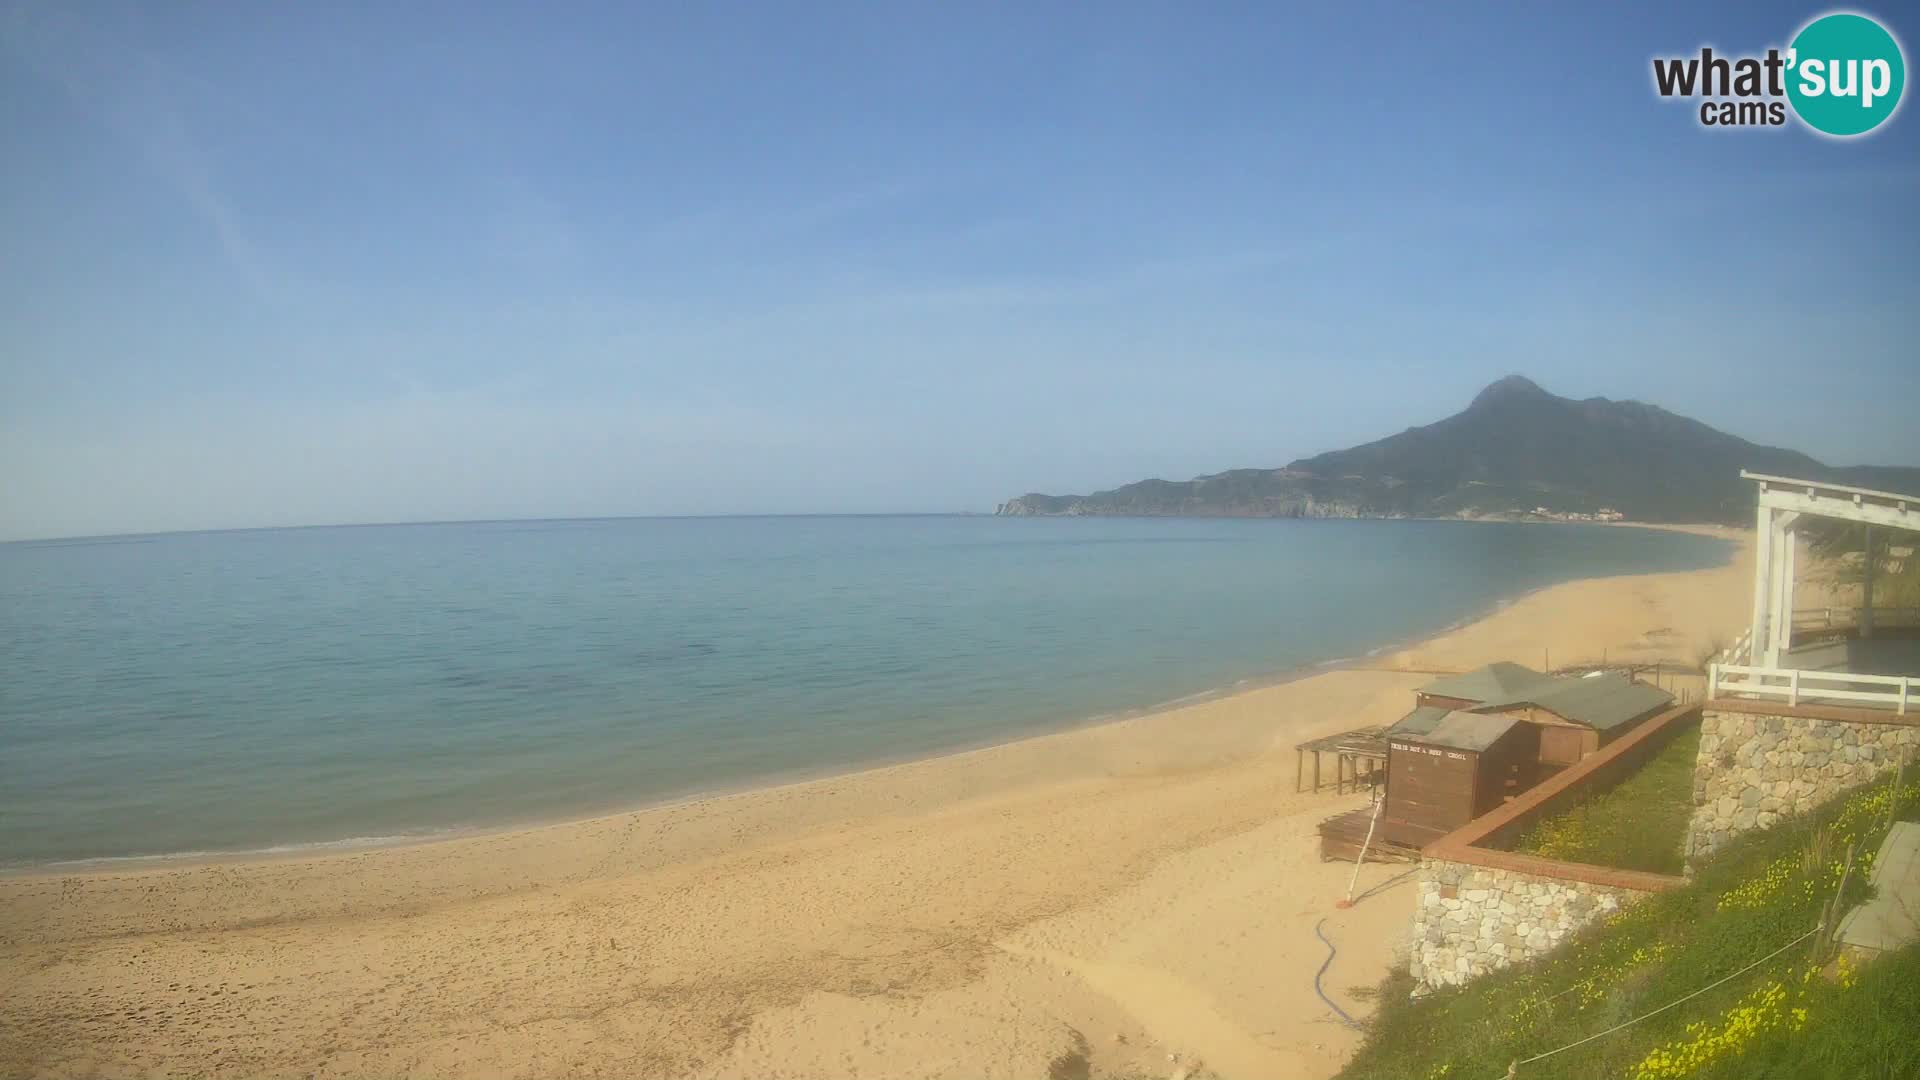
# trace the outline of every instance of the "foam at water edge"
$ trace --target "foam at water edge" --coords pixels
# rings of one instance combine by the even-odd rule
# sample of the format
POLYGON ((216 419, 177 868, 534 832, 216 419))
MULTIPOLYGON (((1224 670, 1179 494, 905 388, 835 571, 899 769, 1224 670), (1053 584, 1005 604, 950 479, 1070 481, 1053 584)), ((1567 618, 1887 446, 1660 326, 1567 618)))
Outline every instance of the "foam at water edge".
POLYGON ((164 853, 95 857, 40 863, 0 863, 0 871, 79 869, 102 866, 171 863, 213 859, 237 859, 278 856, 307 852, 320 853, 392 847, 444 839, 477 831, 471 827, 452 827, 372 836, 358 836, 327 840, 275 844, 256 848, 195 850, 164 853))

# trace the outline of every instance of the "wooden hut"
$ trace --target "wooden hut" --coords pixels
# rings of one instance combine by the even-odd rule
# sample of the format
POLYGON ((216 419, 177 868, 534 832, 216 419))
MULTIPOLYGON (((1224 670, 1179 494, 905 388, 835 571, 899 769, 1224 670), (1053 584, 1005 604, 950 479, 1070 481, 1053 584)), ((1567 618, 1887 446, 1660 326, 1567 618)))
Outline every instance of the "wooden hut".
MULTIPOLYGON (((1672 695, 1613 672, 1579 677, 1547 675, 1504 661, 1430 683, 1416 691, 1417 708, 1385 731, 1386 792, 1375 842, 1397 852, 1411 852, 1496 807, 1672 705, 1672 695)), ((1365 842, 1372 812, 1365 807, 1328 818, 1320 827, 1323 857, 1354 857, 1365 842)), ((1305 742, 1300 751, 1337 749, 1305 742)), ((1344 787, 1349 770, 1342 765, 1338 787, 1344 787)), ((1297 763, 1297 785, 1302 783, 1304 764, 1297 763)))
POLYGON ((1540 752, 1540 728, 1517 715, 1474 713, 1423 705, 1388 731, 1388 786, 1379 829, 1389 843, 1419 847, 1465 824, 1534 784, 1540 752))
POLYGON ((1597 673, 1583 677, 1550 676, 1511 662, 1501 662, 1430 683, 1415 692, 1418 706, 1516 715, 1542 727, 1540 758, 1546 765, 1564 767, 1578 761, 1672 704, 1672 696, 1657 688, 1616 673, 1597 673))
POLYGON ((1545 766, 1560 767, 1571 765, 1673 705, 1673 696, 1655 687, 1617 674, 1605 673, 1577 678, 1560 678, 1513 701, 1486 703, 1475 710, 1519 716, 1540 727, 1540 760, 1545 766))

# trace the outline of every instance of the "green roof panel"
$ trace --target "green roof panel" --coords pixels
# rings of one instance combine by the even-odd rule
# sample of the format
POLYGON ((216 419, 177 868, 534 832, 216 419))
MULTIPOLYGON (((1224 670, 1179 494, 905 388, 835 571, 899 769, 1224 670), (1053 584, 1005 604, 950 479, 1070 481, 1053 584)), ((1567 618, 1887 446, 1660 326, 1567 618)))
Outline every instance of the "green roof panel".
POLYGON ((1648 684, 1637 682, 1616 673, 1595 676, 1554 680, 1558 684, 1542 693, 1534 694, 1524 702, 1549 711, 1568 720, 1605 731, 1667 706, 1675 700, 1671 695, 1648 684))
MULTIPOLYGON (((1419 693, 1474 701, 1473 711, 1484 712, 1532 704, 1570 721, 1605 731, 1673 703, 1673 697, 1657 688, 1614 673, 1580 677, 1550 676, 1512 662, 1499 662, 1458 675, 1446 677, 1421 687, 1419 693)), ((1400 723, 1406 724, 1422 711, 1417 709, 1400 723)), ((1424 730, 1432 730, 1432 721, 1423 719, 1424 730)))
POLYGON ((1522 720, 1517 716, 1502 714, 1485 714, 1462 711, 1445 712, 1429 731, 1419 734, 1396 732, 1391 733, 1408 741, 1474 752, 1485 750, 1522 720))
POLYGON ((1428 734, 1450 711, 1443 707, 1422 705, 1415 708, 1389 729, 1388 736, 1400 735, 1415 736, 1428 734))
POLYGON ((1477 702, 1507 701, 1559 681, 1519 664, 1501 661, 1458 675, 1443 678, 1419 688, 1419 693, 1467 700, 1477 702))

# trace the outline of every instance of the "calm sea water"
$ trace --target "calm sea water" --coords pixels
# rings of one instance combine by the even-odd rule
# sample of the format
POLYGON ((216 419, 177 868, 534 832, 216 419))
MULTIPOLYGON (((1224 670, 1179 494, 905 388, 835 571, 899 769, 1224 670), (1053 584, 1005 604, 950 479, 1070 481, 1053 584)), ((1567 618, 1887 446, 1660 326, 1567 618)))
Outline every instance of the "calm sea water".
POLYGON ((0 545, 0 864, 290 847, 552 819, 1003 739, 1345 657, 1434 632, 1544 584, 1579 577, 1701 567, 1723 560, 1723 545, 1707 538, 1625 529, 1456 523, 878 517, 563 521, 259 531, 0 545))

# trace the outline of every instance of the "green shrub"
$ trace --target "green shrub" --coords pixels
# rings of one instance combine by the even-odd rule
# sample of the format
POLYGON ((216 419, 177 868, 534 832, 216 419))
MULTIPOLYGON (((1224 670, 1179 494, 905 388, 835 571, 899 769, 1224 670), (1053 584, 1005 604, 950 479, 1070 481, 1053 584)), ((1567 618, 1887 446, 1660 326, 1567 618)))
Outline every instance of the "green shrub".
POLYGON ((1888 811, 1903 821, 1920 817, 1920 783, 1909 783, 1897 794, 1884 782, 1835 798, 1811 814, 1736 838, 1685 887, 1650 896, 1574 936, 1560 949, 1539 960, 1409 1001, 1411 979, 1399 972, 1382 987, 1382 1007, 1370 1025, 1369 1037, 1342 1075, 1349 1080, 1498 1080, 1511 1063, 1562 1047, 1649 1013, 1730 975, 1726 983, 1619 1031, 1519 1068, 1522 1080, 1669 1077, 1918 1076, 1911 1036, 1920 963, 1911 947, 1836 983, 1811 974, 1813 941, 1801 942, 1742 975, 1735 973, 1814 928, 1835 892, 1850 844, 1856 860, 1846 888, 1848 904, 1865 899, 1873 854, 1885 834, 1888 811))

